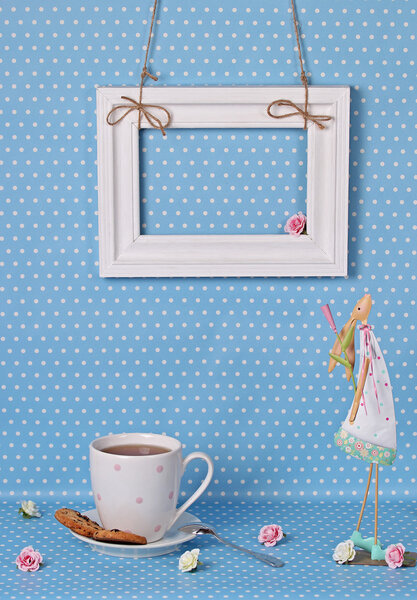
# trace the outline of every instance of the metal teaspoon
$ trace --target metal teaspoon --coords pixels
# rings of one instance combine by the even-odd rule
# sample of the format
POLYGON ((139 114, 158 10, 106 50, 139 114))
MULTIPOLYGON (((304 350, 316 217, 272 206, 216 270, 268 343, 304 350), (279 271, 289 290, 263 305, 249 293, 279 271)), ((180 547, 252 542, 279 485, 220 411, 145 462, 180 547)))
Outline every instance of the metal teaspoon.
POLYGON ((273 567, 283 567, 284 562, 273 556, 263 553, 250 550, 221 538, 214 529, 202 523, 191 523, 179 528, 179 530, 187 533, 191 533, 198 535, 211 534, 219 541, 227 546, 237 550, 239 550, 253 556, 259 560, 273 567))

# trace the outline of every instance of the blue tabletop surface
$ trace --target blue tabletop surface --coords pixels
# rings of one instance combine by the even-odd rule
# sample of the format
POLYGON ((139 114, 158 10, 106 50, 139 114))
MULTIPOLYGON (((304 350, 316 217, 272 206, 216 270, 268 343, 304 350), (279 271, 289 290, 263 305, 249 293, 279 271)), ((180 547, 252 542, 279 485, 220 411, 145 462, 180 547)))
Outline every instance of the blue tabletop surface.
MULTIPOLYGON (((0 596, 2 600, 18 598, 51 600, 70 599, 150 599, 221 599, 320 598, 368 599, 373 598, 417 598, 417 569, 405 568, 392 570, 387 567, 340 566, 332 561, 332 550, 338 542, 348 538, 356 522, 358 503, 320 502, 236 502, 235 501, 200 502, 192 511, 202 519, 213 525, 227 538, 254 550, 263 550, 257 540, 258 531, 263 524, 280 523, 288 536, 275 547, 265 550, 285 560, 284 568, 274 569, 241 553, 223 546, 210 537, 199 538, 183 545, 179 550, 164 556, 142 559, 116 558, 99 554, 77 539, 53 518, 54 511, 63 503, 40 503, 42 518, 26 520, 17 514, 18 503, 2 503, 0 511, 1 538, 0 549, 0 596), (32 545, 44 556, 44 565, 39 572, 27 573, 16 570, 15 557, 25 545, 32 545), (178 559, 182 552, 198 546, 203 564, 195 572, 183 573, 178 570, 178 559)), ((380 505, 381 541, 385 544, 401 541, 409 550, 417 549, 417 506, 415 502, 385 502, 380 505)), ((372 533, 372 510, 364 519, 362 531, 372 533)), ((93 506, 88 500, 71 505, 83 511, 93 506)))

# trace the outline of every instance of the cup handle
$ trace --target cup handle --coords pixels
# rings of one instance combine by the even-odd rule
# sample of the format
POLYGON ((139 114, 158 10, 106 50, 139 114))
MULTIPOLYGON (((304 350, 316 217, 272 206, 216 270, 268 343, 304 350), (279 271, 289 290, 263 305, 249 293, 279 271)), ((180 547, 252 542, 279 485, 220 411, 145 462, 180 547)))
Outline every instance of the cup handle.
POLYGON ((198 459, 202 459, 207 463, 208 469, 206 477, 198 488, 191 496, 191 497, 182 504, 180 508, 177 509, 174 517, 172 521, 169 526, 169 529, 173 525, 182 514, 186 511, 188 507, 192 504, 201 496, 208 486, 211 480, 213 475, 214 467, 212 459, 206 454, 202 452, 193 452, 186 457, 183 461, 182 465, 183 469, 183 473, 189 463, 193 460, 198 459))

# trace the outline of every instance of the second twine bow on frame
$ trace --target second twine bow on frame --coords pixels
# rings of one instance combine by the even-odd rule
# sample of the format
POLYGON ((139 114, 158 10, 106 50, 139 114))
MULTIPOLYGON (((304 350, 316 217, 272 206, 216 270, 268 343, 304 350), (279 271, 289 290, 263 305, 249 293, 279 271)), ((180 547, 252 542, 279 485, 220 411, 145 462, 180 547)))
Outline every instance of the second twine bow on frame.
POLYGON ((294 0, 291 0, 292 15, 297 45, 298 55, 300 66, 300 78, 304 87, 305 95, 304 108, 300 107, 290 100, 286 99, 282 99, 276 100, 270 103, 267 108, 267 113, 271 118, 280 119, 293 116, 300 115, 304 118, 304 129, 307 129, 309 120, 322 130, 326 127, 322 123, 332 119, 332 117, 328 115, 314 115, 308 112, 308 97, 309 93, 307 76, 304 70, 303 62, 300 39, 295 7, 294 0), (271 112, 271 109, 275 106, 282 106, 294 108, 294 112, 276 115, 271 112))

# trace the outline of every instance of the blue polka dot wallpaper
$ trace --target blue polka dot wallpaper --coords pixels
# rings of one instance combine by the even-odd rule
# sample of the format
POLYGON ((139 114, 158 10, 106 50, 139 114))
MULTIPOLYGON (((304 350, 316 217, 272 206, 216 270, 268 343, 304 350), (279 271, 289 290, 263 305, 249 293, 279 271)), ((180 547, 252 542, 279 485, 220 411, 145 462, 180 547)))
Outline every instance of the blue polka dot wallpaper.
MULTIPOLYGON (((416 234, 415 137, 416 7, 406 0, 297 2, 305 64, 311 85, 351 85, 349 273, 347 278, 101 279, 98 274, 98 245, 95 87, 139 83, 151 14, 151 2, 5 1, 0 8, 1 37, 0 374, 0 494, 4 500, 80 498, 91 503, 87 444, 97 436, 114 432, 153 431, 180 438, 187 453, 198 449, 212 455, 216 473, 204 499, 349 500, 360 503, 366 479, 366 464, 341 452, 332 441, 351 404, 353 389, 340 367, 327 374, 328 353, 335 341, 319 307, 328 302, 339 327, 346 322, 356 301, 369 291, 375 301, 370 317, 389 369, 398 424, 398 454, 393 467, 381 467, 380 488, 383 500, 416 498, 416 234)), ((143 132, 141 223, 143 233, 281 233, 289 215, 305 209, 306 141, 303 131, 169 131, 165 141, 157 130, 143 132)), ((153 85, 299 85, 299 66, 289 2, 160 0, 148 68, 160 78, 153 85)), ((205 467, 192 467, 183 478, 182 494, 189 494, 205 467)))
POLYGON ((266 129, 252 130, 227 129, 217 130, 187 130, 168 129, 165 138, 158 132, 146 130, 142 131, 140 144, 144 161, 141 172, 141 234, 244 234, 283 233, 285 223, 292 214, 306 211, 306 166, 307 134, 302 130, 292 129, 270 130, 266 129))

